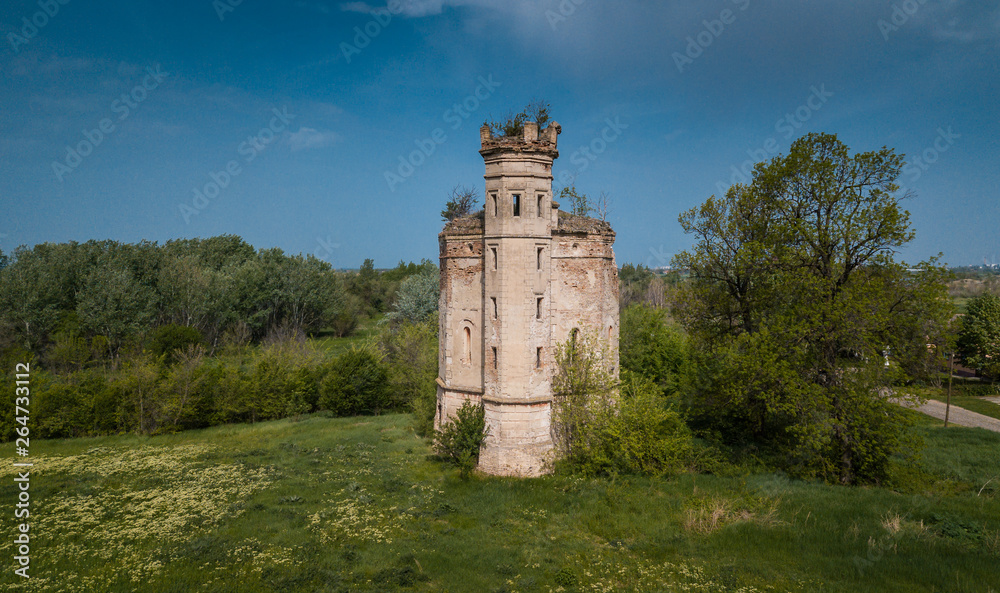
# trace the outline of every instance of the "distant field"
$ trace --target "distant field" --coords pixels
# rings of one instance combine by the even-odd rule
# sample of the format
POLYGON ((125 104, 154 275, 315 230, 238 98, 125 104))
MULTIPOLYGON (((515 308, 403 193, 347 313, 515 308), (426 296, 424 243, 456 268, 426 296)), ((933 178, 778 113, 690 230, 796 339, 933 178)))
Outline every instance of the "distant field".
MULTIPOLYGON (((532 480, 480 478, 460 482, 456 471, 429 458, 428 444, 414 435, 407 415, 338 419, 315 415, 302 419, 223 427, 148 438, 130 436, 32 442, 32 577, 28 583, 6 577, 0 589, 11 591, 270 592, 425 591, 429 592, 684 591, 990 592, 1000 590, 1000 435, 980 430, 940 427, 918 414, 914 431, 928 446, 919 466, 905 469, 903 492, 877 488, 846 488, 793 480, 777 474, 685 475, 675 478, 584 479, 558 476, 532 480)), ((10 464, 1 468, 0 499, 10 502, 17 497, 10 464)), ((3 533, 13 534, 13 513, 3 513, 3 533)))
POLYGON ((973 299, 968 297, 952 297, 952 300, 955 306, 955 313, 962 314, 966 314, 968 303, 973 299))

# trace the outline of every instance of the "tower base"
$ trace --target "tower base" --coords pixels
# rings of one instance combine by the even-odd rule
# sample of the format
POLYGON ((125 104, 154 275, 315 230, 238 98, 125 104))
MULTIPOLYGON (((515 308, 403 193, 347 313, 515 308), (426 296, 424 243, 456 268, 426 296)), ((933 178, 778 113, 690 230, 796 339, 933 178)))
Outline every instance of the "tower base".
POLYGON ((478 468, 485 473, 498 476, 535 477, 551 472, 551 464, 554 458, 554 447, 551 435, 551 402, 513 403, 483 398, 486 425, 489 432, 481 449, 478 468))

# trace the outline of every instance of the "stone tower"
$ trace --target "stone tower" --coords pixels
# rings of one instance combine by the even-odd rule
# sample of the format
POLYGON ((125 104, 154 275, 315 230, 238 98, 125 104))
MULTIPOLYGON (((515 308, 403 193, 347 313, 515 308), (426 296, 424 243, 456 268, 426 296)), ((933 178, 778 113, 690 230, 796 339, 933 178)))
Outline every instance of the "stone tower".
POLYGON ((543 473, 552 457, 552 379, 554 371, 554 347, 579 331, 586 331, 607 342, 613 370, 617 374, 618 316, 618 280, 612 245, 616 236, 606 222, 560 212, 552 194, 552 164, 558 156, 557 137, 562 128, 554 122, 540 132, 536 123, 525 123, 523 137, 493 137, 488 126, 481 128, 481 153, 485 163, 485 206, 482 212, 449 222, 439 236, 441 277, 437 427, 444 422, 467 400, 483 403, 489 434, 480 455, 480 470, 495 475, 534 476, 543 473))

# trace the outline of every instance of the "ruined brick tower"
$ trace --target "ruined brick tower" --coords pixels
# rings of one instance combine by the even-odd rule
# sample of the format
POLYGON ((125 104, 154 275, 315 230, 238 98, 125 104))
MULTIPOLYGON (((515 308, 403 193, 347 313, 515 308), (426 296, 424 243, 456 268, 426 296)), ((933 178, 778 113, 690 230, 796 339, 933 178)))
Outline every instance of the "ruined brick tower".
POLYGON ((481 154, 485 162, 485 211, 449 222, 440 234, 439 369, 436 426, 447 421, 466 400, 484 404, 488 436, 481 451, 479 469, 494 475, 535 476, 543 473, 553 454, 552 418, 554 347, 582 331, 607 341, 613 371, 617 375, 619 318, 617 269, 612 248, 615 234, 606 222, 559 211, 552 194, 552 164, 558 156, 557 137, 562 128, 554 122, 541 132, 534 122, 524 124, 523 138, 493 137, 488 126, 481 128, 481 154))

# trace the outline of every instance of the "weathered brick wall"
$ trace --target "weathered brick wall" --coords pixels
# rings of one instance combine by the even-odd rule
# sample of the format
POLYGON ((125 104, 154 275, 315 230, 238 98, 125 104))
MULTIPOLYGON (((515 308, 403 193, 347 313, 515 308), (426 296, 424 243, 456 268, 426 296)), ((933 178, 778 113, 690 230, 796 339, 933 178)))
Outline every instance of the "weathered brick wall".
POLYGON ((483 389, 483 321, 482 298, 483 244, 481 231, 460 229, 451 234, 442 233, 439 237, 440 256, 439 339, 439 378, 451 389, 445 397, 439 392, 439 406, 436 422, 438 426, 442 418, 452 415, 466 398, 481 396, 483 389))

